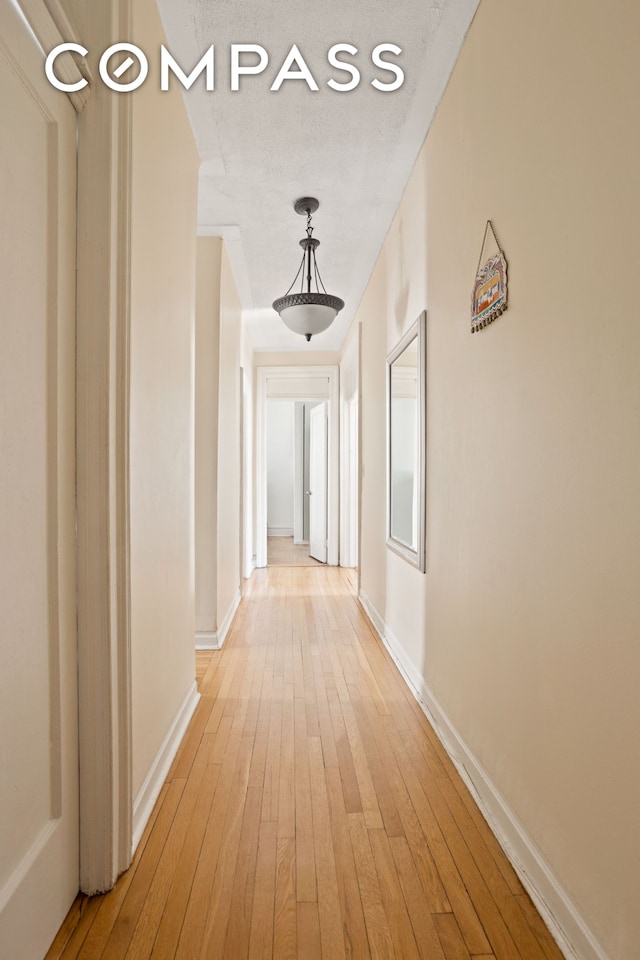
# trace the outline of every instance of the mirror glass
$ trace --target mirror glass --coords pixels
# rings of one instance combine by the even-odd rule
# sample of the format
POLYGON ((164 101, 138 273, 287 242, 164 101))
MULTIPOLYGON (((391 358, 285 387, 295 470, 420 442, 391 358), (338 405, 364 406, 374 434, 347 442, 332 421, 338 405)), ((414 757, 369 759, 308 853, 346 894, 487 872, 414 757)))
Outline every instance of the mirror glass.
POLYGON ((390 453, 391 465, 390 532, 392 537, 417 551, 417 491, 418 469, 418 354, 416 337, 391 366, 391 440, 390 453))
POLYGON ((389 546, 416 566, 424 570, 424 325, 422 316, 411 328, 387 359, 388 433, 388 511, 387 542, 389 546))

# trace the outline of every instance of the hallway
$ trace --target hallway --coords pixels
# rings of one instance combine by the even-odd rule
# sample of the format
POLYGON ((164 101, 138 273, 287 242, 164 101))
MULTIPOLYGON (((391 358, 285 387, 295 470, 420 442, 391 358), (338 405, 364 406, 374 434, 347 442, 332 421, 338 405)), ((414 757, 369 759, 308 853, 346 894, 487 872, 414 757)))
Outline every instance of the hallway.
POLYGON ((561 960, 561 955, 355 598, 355 571, 336 568, 277 568, 254 572, 223 650, 198 654, 201 700, 129 870, 106 896, 77 899, 46 960, 145 958, 304 958, 370 957, 433 960, 561 960))

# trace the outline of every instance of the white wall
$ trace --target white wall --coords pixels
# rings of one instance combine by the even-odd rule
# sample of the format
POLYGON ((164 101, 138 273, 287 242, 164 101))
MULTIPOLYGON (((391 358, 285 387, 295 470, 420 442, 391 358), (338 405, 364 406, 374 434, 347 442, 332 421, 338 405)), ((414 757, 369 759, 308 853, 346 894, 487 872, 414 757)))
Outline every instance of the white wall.
POLYGON ((242 525, 242 575, 247 579, 254 569, 255 551, 254 530, 255 502, 254 436, 255 399, 254 394, 254 355, 252 345, 244 323, 243 322, 241 336, 241 356, 243 400, 242 404, 243 474, 242 525))
POLYGON ((226 251, 219 238, 199 237, 197 241, 196 360, 196 646, 217 648, 224 642, 239 600, 241 579, 252 570, 253 538, 252 534, 253 484, 252 444, 253 440, 253 352, 242 328, 240 306, 226 251))
MULTIPOLYGON (((194 320, 197 192, 199 160, 179 90, 161 94, 151 82, 138 89, 133 101, 133 131, 131 345, 131 497, 131 586, 133 793, 136 798, 157 757, 158 752, 194 683, 194 320)), ((165 40, 154 0, 142 0, 134 7, 133 32, 156 50, 165 40)))
POLYGON ((412 678, 456 732, 474 776, 496 789, 491 803, 521 847, 520 851, 581 956, 633 960, 640 937, 640 853, 637 810, 640 791, 640 754, 637 750, 640 613, 637 578, 640 567, 640 479, 637 284, 640 134, 636 119, 640 68, 635 41, 640 31, 640 7, 615 0, 603 20, 601 4, 482 0, 359 311, 362 328, 362 588, 412 678), (427 573, 422 575, 385 547, 384 357, 424 307, 427 311, 427 573), (492 217, 509 262, 509 310, 486 330, 470 334, 470 297, 485 221, 492 217))
POLYGON ((358 405, 360 390, 360 323, 354 323, 345 342, 340 363, 340 398, 341 420, 340 454, 341 458, 340 501, 340 565, 354 567, 357 563, 358 551, 357 547, 358 507, 360 448, 358 424, 352 416, 352 404, 358 405))
POLYGON ((241 448, 241 393, 240 374, 241 352, 241 312, 239 299, 226 250, 223 249, 220 279, 220 327, 218 407, 218 494, 217 501, 218 519, 217 558, 217 613, 219 638, 223 639, 239 600, 241 575, 240 566, 241 547, 240 542, 240 493, 241 457, 245 455, 241 448))
POLYGON ((218 389, 220 322, 220 280, 222 249, 222 240, 218 238, 197 237, 195 372, 196 403, 195 410, 195 619, 196 643, 212 640, 217 628, 217 499, 218 477, 218 389))
POLYGON ((295 405, 294 401, 269 400, 267 404, 267 520, 268 536, 293 536, 294 518, 294 415, 295 405))

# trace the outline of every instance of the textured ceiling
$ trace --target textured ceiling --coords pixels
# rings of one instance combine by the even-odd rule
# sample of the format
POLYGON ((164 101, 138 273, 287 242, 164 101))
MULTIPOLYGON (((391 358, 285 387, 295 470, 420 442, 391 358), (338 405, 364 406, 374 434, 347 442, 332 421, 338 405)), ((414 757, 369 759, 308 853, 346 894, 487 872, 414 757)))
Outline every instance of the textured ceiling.
MULTIPOLYGON (((188 73, 212 43, 215 47, 215 91, 206 92, 202 77, 184 95, 200 155, 199 233, 225 237, 252 341, 256 350, 335 350, 342 345, 479 0, 359 0, 301 4, 286 0, 158 0, 170 51, 188 73), (293 212, 294 199, 310 195, 319 198, 320 208, 313 218, 314 236, 322 242, 316 257, 327 291, 343 298, 346 305, 332 326, 309 343, 286 329, 270 304, 290 286, 302 255, 297 241, 304 235, 304 219, 293 212), (230 90, 231 44, 258 43, 268 51, 269 63, 262 75, 241 77, 239 91, 230 90), (358 55, 347 58, 362 72, 359 85, 350 92, 336 92, 326 85, 330 78, 345 83, 350 77, 330 66, 326 53, 334 43, 349 43, 358 48, 358 55), (403 49, 400 57, 384 56, 402 67, 406 78, 399 90, 384 93, 371 87, 371 80, 392 81, 394 77, 371 64, 371 50, 380 43, 394 43, 403 49), (303 80, 286 80, 278 91, 269 90, 293 43, 297 45, 320 89, 314 93, 303 80)), ((255 62, 256 56, 244 55, 242 63, 255 62)))

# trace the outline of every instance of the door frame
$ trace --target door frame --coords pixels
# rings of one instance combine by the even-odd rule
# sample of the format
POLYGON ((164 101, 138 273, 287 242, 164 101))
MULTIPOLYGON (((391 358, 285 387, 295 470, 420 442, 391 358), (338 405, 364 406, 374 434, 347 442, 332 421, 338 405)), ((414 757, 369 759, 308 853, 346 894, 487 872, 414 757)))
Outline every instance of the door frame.
MULTIPOLYGON (((29 0, 27 4, 8 3, 0 11, 0 59, 3 83, 2 106, 9 116, 7 137, 20 127, 9 163, 24 166, 25 180, 12 185, 16 207, 7 219, 6 232, 17 214, 26 226, 17 246, 25 255, 9 297, 12 322, 22 309, 30 311, 30 336, 6 355, 15 375, 33 397, 27 404, 17 379, 8 382, 11 395, 6 412, 14 415, 5 446, 10 465, 6 511, 14 510, 2 565, 12 564, 18 538, 28 544, 23 558, 17 560, 12 576, 25 583, 25 593, 11 595, 12 577, 7 581, 9 606, 15 600, 7 630, 5 681, 10 685, 7 763, 1 771, 12 797, 2 811, 4 831, 14 838, 0 872, 0 953, 4 956, 43 956, 77 893, 79 845, 77 664, 75 494, 76 446, 75 405, 76 232, 77 116, 82 101, 58 93, 47 83, 42 66, 42 35, 62 42, 62 37, 43 0, 29 0), (16 502, 14 498, 25 472, 35 472, 33 487, 27 482, 25 497, 16 502), (26 212, 19 191, 30 192, 37 176, 33 208, 26 212), (26 304, 19 291, 33 279, 34 300, 26 304), (26 525, 19 521, 33 503, 34 508, 26 525), (19 699, 29 717, 13 710, 19 699)), ((84 79, 74 62, 68 66, 67 79, 74 84, 84 79)))
POLYGON ((326 401, 322 401, 310 409, 309 420, 310 429, 309 434, 309 493, 314 496, 309 505, 309 555, 318 561, 326 563, 327 558, 328 496, 327 482, 328 476, 328 413, 326 401), (312 551, 316 543, 312 535, 312 525, 317 497, 316 482, 316 476, 324 480, 323 498, 324 502, 324 536, 320 538, 320 556, 312 551), (319 470, 317 474, 314 469, 315 465, 314 419, 321 416, 322 438, 324 469, 319 470), (324 545, 321 544, 324 538, 324 545), (321 413, 316 412, 321 409, 321 413))
MULTIPOLYGON (((104 84, 95 83, 78 123, 78 236, 84 238, 78 249, 77 326, 77 458, 78 592, 80 764, 80 890, 90 894, 109 890, 133 858, 132 721, 130 605, 131 601, 129 475, 132 150, 132 99, 115 95, 104 84)), ((75 24, 87 49, 103 49, 110 43, 130 39, 132 32, 132 0, 103 0, 101 4, 82 5, 82 22, 75 24)))
MULTIPOLYGON (((129 411, 131 154, 132 98, 115 96, 104 84, 94 82, 89 65, 83 59, 79 68, 89 83, 80 93, 70 95, 78 111, 77 132, 78 168, 77 191, 76 414, 76 450, 80 824, 80 890, 90 894, 109 890, 132 860, 132 776, 129 503, 129 411)), ((73 23, 58 0, 43 0, 49 18, 35 17, 36 0, 18 0, 45 50, 52 48, 51 21, 63 40, 83 43, 90 50, 100 50, 112 43, 129 39, 132 33, 132 0, 104 0, 99 4, 84 4, 73 23)))
MULTIPOLYGON (((131 151, 132 98, 115 96, 105 85, 95 82, 87 60, 68 60, 59 67, 66 82, 88 81, 83 89, 69 94, 77 115, 76 446, 77 572, 80 847, 80 889, 91 894, 109 890, 132 860, 131 701, 129 521, 129 392, 131 151)), ((95 51, 131 37, 132 0, 104 0, 99 4, 83 4, 74 22, 59 0, 17 0, 17 4, 43 50, 49 50, 63 42, 75 42, 95 51)))
POLYGON ((256 567, 267 566, 267 401, 271 399, 285 399, 306 401, 326 400, 328 404, 328 462, 327 565, 339 565, 339 510, 340 488, 339 463, 339 367, 335 365, 320 365, 306 364, 295 366, 257 366, 256 371, 257 386, 256 393, 256 567))

